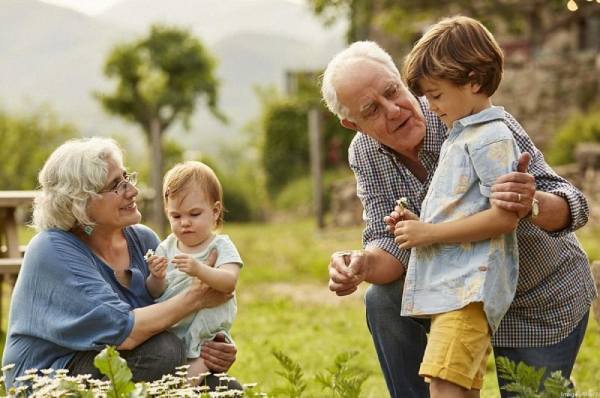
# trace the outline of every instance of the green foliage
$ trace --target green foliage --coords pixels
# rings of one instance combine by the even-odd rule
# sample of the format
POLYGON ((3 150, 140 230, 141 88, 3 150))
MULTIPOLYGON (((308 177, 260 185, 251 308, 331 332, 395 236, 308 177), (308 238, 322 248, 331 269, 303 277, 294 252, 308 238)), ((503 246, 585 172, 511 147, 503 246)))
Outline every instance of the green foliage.
POLYGON ((301 366, 281 351, 273 350, 272 353, 283 368, 283 371, 277 371, 276 373, 284 378, 287 382, 285 388, 278 388, 273 393, 275 396, 280 395, 291 398, 301 398, 307 386, 301 366))
POLYGON ((306 104, 290 99, 271 105, 264 113, 264 131, 265 135, 263 151, 263 165, 266 175, 266 187, 268 192, 272 194, 278 191, 289 181, 307 173, 309 162, 307 123, 307 109, 306 104))
POLYGON ((551 148, 548 153, 548 159, 553 164, 563 164, 575 162, 575 149, 577 144, 583 142, 593 142, 600 143, 600 111, 596 111, 584 114, 577 114, 568 119, 566 123, 559 129, 552 142, 551 148))
MULTIPOLYGON (((492 28, 500 20, 508 32, 521 34, 525 33, 534 44, 538 40, 546 39, 549 35, 541 32, 552 32, 556 26, 564 26, 567 19, 576 21, 579 16, 575 13, 568 12, 563 0, 549 0, 533 5, 529 2, 522 2, 511 0, 484 1, 460 0, 449 2, 441 2, 437 0, 414 0, 373 2, 368 0, 309 0, 308 2, 314 13, 322 18, 327 25, 340 19, 349 21, 346 37, 349 43, 359 40, 374 39, 379 40, 385 33, 385 39, 405 48, 421 34, 424 27, 443 17, 459 13, 478 18, 492 28)), ((590 9, 594 6, 579 2, 580 8, 590 9)))
MULTIPOLYGON (((277 195, 274 200, 274 205, 276 210, 281 211, 298 216, 307 216, 312 214, 313 194, 313 183, 311 177, 307 175, 298 178, 288 183, 277 195)), ((333 183, 345 178, 354 178, 351 171, 348 169, 341 168, 334 170, 326 171, 323 177, 323 205, 325 212, 330 208, 331 198, 333 187, 333 183)))
MULTIPOLYGON (((103 380, 92 379, 89 375, 68 376, 68 370, 62 369, 45 369, 40 372, 36 369, 32 369, 25 372, 25 376, 19 377, 21 384, 6 390, 3 380, 0 380, 0 393, 6 394, 6 398, 38 397, 77 398, 105 397, 110 398, 148 398, 193 397, 203 398, 224 397, 239 397, 256 398, 264 395, 254 391, 255 385, 246 385, 244 391, 234 390, 228 390, 223 383, 217 387, 218 391, 209 391, 207 386, 192 386, 187 376, 187 365, 177 368, 176 375, 165 375, 159 380, 148 382, 132 383, 132 374, 125 360, 121 358, 117 350, 113 347, 108 346, 94 358, 94 364, 107 379, 103 380)), ((220 383, 225 380, 221 378, 220 383)))
MULTIPOLYGON (((309 174, 310 166, 308 127, 308 113, 311 108, 319 103, 319 95, 315 79, 308 81, 305 75, 300 75, 297 82, 300 91, 293 96, 284 98, 271 95, 267 98, 262 97, 262 126, 263 136, 261 152, 262 166, 265 171, 265 181, 267 192, 273 197, 292 180, 309 174)), ((342 127, 337 118, 319 106, 321 114, 323 157, 325 169, 334 169, 346 164, 347 149, 355 133, 342 127)))
POLYGON ((111 386, 108 392, 107 391, 108 398, 125 398, 136 388, 132 380, 132 373, 128 367, 126 361, 121 357, 114 347, 109 346, 102 350, 94 359, 94 366, 111 381, 111 386))
MULTIPOLYGON (((323 389, 330 390, 332 398, 359 398, 362 385, 369 376, 363 369, 350 365, 349 361, 359 353, 357 351, 341 353, 335 357, 333 365, 324 372, 316 373, 315 380, 323 389)), ((276 396, 282 396, 292 398, 302 398, 307 387, 302 368, 299 363, 296 362, 282 352, 277 350, 273 350, 273 354, 284 370, 276 372, 285 379, 286 383, 285 387, 276 389, 273 393, 276 396)))
POLYGON ((68 139, 76 137, 78 133, 72 126, 59 122, 54 114, 47 108, 40 108, 29 114, 12 115, 0 110, 0 155, 2 166, 0 170, 0 189, 7 190, 31 190, 37 187, 37 175, 47 158, 54 149, 68 139))
POLYGON ((96 96, 107 111, 141 125, 146 134, 150 132, 152 121, 158 121, 161 133, 179 118, 187 126, 200 98, 204 99, 213 114, 223 121, 224 117, 217 108, 217 94, 218 82, 215 75, 215 61, 199 40, 186 29, 161 25, 153 25, 148 36, 138 40, 116 46, 109 55, 103 71, 107 77, 117 80, 117 88, 111 93, 96 93, 96 96))
POLYGON ((334 360, 334 365, 326 370, 326 372, 317 374, 316 380, 325 389, 331 390, 333 398, 358 398, 363 384, 370 375, 362 369, 350 365, 349 361, 357 355, 357 351, 340 353, 334 360))
POLYGON ((497 362, 499 376, 506 380, 507 384, 501 388, 507 391, 515 394, 515 397, 522 398, 558 398, 566 396, 574 396, 574 391, 571 387, 570 381, 564 378, 560 371, 552 372, 550 377, 545 379, 542 385, 542 380, 545 373, 545 368, 534 368, 527 365, 522 362, 516 363, 504 357, 498 357, 497 362))

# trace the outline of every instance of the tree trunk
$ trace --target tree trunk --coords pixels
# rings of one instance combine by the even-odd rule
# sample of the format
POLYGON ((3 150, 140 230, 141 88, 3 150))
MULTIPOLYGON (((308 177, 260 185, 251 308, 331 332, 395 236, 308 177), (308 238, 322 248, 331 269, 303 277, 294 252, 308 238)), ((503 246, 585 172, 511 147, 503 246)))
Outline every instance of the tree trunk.
POLYGON ((150 164, 151 166, 151 184, 154 194, 151 207, 152 215, 152 225, 159 236, 164 237, 166 232, 166 222, 163 209, 162 188, 162 163, 163 165, 162 152, 161 130, 160 121, 155 117, 151 122, 150 126, 151 146, 150 164))

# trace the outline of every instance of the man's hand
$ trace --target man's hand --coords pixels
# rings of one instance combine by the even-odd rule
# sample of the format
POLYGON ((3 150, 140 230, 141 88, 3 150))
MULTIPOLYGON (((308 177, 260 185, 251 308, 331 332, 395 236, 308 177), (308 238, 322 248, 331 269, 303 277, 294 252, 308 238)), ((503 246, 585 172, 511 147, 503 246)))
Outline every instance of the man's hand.
POLYGON ((152 255, 147 261, 149 270, 152 276, 157 279, 161 280, 166 277, 168 261, 165 257, 161 256, 152 255))
POLYGON ((365 280, 367 271, 367 256, 365 251, 343 251, 332 254, 329 266, 329 289, 334 292, 339 296, 346 296, 356 291, 359 284, 365 280))
POLYGON ((519 218, 525 218, 531 211, 532 204, 536 189, 535 177, 527 173, 528 166, 531 160, 531 155, 525 151, 519 158, 517 171, 498 177, 491 189, 492 193, 490 197, 491 203, 505 210, 515 212, 519 218))
POLYGON ((206 342, 202 346, 201 355, 207 367, 213 372, 219 373, 220 372, 226 372, 232 365, 236 359, 237 349, 233 343, 227 342, 223 334, 217 334, 214 340, 206 342))
POLYGON ((396 224, 394 231, 395 241, 401 249, 409 249, 415 247, 429 245, 433 243, 431 239, 431 224, 426 223, 414 220, 409 220, 405 221, 401 221, 396 224))

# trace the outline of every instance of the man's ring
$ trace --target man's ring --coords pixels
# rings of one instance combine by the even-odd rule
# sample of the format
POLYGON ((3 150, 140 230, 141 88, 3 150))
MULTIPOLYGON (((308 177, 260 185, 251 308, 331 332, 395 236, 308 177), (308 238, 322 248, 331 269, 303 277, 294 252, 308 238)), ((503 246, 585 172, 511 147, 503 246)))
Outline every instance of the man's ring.
POLYGON ((517 195, 518 195, 518 202, 521 202, 522 196, 519 192, 517 195))

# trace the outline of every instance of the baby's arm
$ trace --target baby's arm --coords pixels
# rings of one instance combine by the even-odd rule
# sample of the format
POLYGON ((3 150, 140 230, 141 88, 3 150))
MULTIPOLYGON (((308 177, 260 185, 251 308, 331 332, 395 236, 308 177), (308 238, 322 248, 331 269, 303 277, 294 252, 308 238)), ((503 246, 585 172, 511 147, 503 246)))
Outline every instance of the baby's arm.
POLYGON ((190 275, 198 278, 215 290, 226 293, 231 293, 235 290, 240 270, 240 265, 233 263, 227 263, 222 265, 218 268, 214 268, 203 262, 195 260, 192 256, 181 254, 174 257, 171 262, 177 269, 190 275))
POLYGON ((517 227, 519 220, 517 213, 508 211, 493 205, 491 208, 458 220, 434 224, 411 220, 398 222, 394 231, 396 244, 397 242, 400 248, 405 249, 420 246, 425 246, 437 243, 459 243, 479 241, 493 238, 512 231, 517 227))
POLYGON ((146 287, 148 291, 153 298, 158 298, 165 291, 167 284, 166 276, 168 260, 162 256, 158 256, 149 250, 145 257, 147 262, 150 273, 146 280, 146 287))

